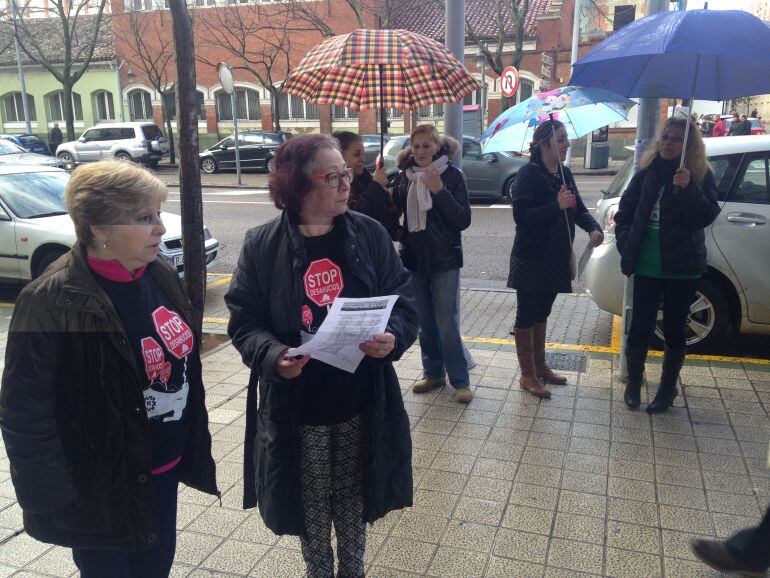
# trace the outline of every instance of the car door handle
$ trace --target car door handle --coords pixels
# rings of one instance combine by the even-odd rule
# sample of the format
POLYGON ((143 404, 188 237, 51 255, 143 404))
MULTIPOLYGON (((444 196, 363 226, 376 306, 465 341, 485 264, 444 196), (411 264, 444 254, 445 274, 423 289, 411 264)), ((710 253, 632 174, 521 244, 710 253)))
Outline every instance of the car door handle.
POLYGON ((727 221, 737 224, 749 226, 764 225, 767 223, 767 219, 762 215, 747 213, 731 213, 727 215, 727 221))

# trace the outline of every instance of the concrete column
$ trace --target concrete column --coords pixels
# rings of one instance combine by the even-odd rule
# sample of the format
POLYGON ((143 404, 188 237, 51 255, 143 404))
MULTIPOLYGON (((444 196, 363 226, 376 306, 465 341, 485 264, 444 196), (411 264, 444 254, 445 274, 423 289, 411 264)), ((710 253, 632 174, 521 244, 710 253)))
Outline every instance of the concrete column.
MULTIPOLYGON (((458 59, 461 63, 464 62, 464 51, 465 39, 464 20, 465 4, 464 0, 446 0, 446 46, 458 59)), ((462 102, 458 103, 448 103, 444 105, 445 125, 445 133, 462 143, 463 129, 463 123, 462 102)), ((461 168, 462 157, 459 150, 452 160, 455 165, 461 168)))

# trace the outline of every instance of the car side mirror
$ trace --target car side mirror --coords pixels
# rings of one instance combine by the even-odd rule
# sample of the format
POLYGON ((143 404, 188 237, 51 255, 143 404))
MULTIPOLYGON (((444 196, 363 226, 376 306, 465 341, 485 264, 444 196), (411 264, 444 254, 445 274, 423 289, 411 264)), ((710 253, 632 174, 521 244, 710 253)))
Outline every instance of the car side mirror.
POLYGON ((490 163, 494 163, 498 162, 498 160, 497 156, 491 153, 486 154, 482 155, 483 160, 490 163))
POLYGON ((227 144, 223 144, 219 146, 220 150, 227 150, 228 147, 227 144))
POLYGON ((88 139, 86 137, 82 136, 80 138, 79 136, 78 142, 83 143, 87 142, 88 139))
POLYGON ((10 217, 2 207, 0 207, 0 221, 11 221, 10 217))

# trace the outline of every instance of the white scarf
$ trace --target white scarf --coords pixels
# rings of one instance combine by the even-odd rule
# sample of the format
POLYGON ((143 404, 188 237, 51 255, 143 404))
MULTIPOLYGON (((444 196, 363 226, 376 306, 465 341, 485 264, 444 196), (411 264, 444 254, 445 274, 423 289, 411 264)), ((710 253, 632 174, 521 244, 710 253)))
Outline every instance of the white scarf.
POLYGON ((443 173, 447 168, 448 164, 448 157, 443 155, 426 167, 422 167, 416 166, 408 168, 405 173, 410 183, 409 185, 406 204, 406 219, 409 232, 417 232, 425 229, 427 222, 427 213, 432 207, 432 196, 430 191, 424 181, 424 172, 427 168, 432 167, 436 169, 439 175, 443 173))

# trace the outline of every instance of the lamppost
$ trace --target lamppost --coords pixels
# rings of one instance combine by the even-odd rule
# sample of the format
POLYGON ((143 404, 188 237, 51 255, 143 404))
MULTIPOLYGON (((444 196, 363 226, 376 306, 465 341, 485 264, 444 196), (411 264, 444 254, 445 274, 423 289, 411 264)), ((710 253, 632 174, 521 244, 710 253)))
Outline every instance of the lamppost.
POLYGON ((118 95, 118 104, 120 119, 121 123, 125 121, 124 109, 123 105, 122 86, 121 80, 120 73, 121 68, 127 63, 127 60, 123 60, 117 65, 117 59, 115 59, 114 62, 118 95))
POLYGON ((20 87, 22 98, 22 104, 25 121, 25 126, 26 132, 32 134, 28 96, 26 91, 24 69, 22 61, 17 27, 18 8, 15 0, 11 0, 12 19, 12 23, 14 40, 20 87))
POLYGON ((233 125, 233 130, 235 153, 237 180, 237 184, 241 186, 241 173, 239 145, 237 121, 236 100, 232 71, 224 62, 220 62, 218 66, 219 79, 223 89, 227 93, 231 95, 231 106, 233 125))
MULTIPOLYGON (((486 71, 486 66, 487 60, 484 52, 480 49, 476 56, 477 62, 481 69, 480 107, 480 134, 484 135, 484 125, 486 116, 487 98, 486 71)), ((484 47, 486 50, 486 45, 484 47)))

